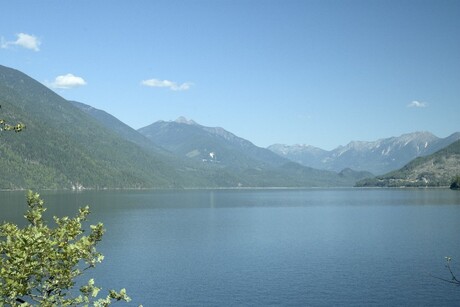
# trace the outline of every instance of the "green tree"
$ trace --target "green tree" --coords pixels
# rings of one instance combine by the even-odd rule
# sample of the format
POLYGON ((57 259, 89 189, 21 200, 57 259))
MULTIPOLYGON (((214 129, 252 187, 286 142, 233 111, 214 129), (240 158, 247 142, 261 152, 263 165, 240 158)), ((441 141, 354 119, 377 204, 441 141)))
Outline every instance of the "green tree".
POLYGON ((453 180, 450 186, 450 189, 460 190, 460 175, 457 175, 453 180))
POLYGON ((80 287, 77 295, 70 291, 76 286, 75 279, 89 269, 94 267, 103 260, 103 255, 96 250, 97 243, 101 241, 104 231, 103 224, 91 225, 89 235, 85 235, 81 224, 86 221, 90 212, 88 207, 81 208, 75 218, 63 217, 53 217, 57 227, 50 228, 43 218, 43 214, 46 209, 43 201, 37 193, 29 191, 27 195, 28 210, 24 216, 30 224, 22 229, 11 223, 3 223, 0 227, 0 305, 21 306, 37 305, 42 306, 78 306, 82 305, 107 306, 114 301, 130 301, 125 289, 118 291, 110 290, 106 297, 97 299, 98 294, 101 289, 96 286, 93 279, 89 280, 86 285, 80 287))

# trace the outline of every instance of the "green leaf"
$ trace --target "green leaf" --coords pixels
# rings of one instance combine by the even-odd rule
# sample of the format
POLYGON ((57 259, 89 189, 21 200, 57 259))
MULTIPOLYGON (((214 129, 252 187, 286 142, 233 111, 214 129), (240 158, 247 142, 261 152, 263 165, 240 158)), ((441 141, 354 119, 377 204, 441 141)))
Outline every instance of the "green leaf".
POLYGON ((102 223, 90 226, 91 232, 86 236, 82 225, 89 213, 89 207, 81 208, 75 218, 54 218, 57 227, 50 229, 41 216, 45 210, 44 203, 40 198, 39 194, 29 191, 27 195, 27 202, 29 209, 25 215, 30 224, 22 229, 12 223, 3 223, 0 227, 0 306, 8 305, 19 306, 17 299, 28 301, 36 301, 42 306, 87 306, 92 303, 96 306, 109 306, 112 300, 121 301, 130 301, 124 288, 118 292, 111 290, 105 299, 96 299, 102 289, 95 285, 94 279, 89 279, 87 284, 81 287, 79 295, 74 296, 72 290, 75 284, 75 278, 83 273, 86 269, 91 268, 102 261, 104 257, 101 253, 97 252, 96 245, 102 238, 104 231, 102 223), (79 264, 84 263, 88 264, 86 268, 80 269, 79 264))

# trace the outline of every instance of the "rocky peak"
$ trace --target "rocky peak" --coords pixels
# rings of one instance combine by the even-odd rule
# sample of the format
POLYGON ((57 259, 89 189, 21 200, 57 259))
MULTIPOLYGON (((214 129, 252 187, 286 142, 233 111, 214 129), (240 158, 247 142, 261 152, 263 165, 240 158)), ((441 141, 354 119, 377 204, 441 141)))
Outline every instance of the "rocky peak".
POLYGON ((182 116, 181 116, 174 121, 177 123, 178 123, 190 125, 198 125, 195 121, 191 120, 186 120, 188 119, 182 116))

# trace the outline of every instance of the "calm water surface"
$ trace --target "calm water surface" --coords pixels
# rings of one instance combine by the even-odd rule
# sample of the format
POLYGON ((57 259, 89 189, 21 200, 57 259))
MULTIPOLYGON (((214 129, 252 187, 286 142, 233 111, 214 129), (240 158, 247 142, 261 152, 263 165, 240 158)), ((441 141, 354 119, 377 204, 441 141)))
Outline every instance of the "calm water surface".
MULTIPOLYGON (((78 207, 89 204, 92 211, 90 222, 103 221, 107 231, 99 249, 107 258, 92 272, 88 272, 104 289, 126 287, 134 305, 141 303, 145 306, 238 306, 244 305, 323 306, 338 305, 361 306, 377 305, 434 306, 460 306, 460 288, 437 280, 430 275, 450 278, 444 266, 444 256, 453 256, 453 265, 460 277, 460 192, 440 189, 389 190, 383 189, 310 189, 306 190, 180 191, 102 192, 47 192, 41 193, 48 207, 47 215, 74 215, 78 207)), ((24 192, 0 192, 0 220, 22 222, 25 209, 24 192)))

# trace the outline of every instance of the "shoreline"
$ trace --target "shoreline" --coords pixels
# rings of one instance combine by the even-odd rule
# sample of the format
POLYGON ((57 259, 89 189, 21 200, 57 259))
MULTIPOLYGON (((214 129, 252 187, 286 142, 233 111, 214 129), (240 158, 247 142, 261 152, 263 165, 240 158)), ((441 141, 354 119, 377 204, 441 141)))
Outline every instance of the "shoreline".
POLYGON ((73 189, 49 189, 45 188, 31 189, 0 189, 0 192, 22 192, 30 190, 52 192, 71 192, 75 193, 99 191, 101 192, 120 191, 181 191, 218 190, 246 191, 251 190, 326 190, 331 189, 356 190, 363 189, 361 190, 378 189, 398 190, 405 189, 439 189, 456 190, 451 188, 448 186, 426 186, 412 187, 408 186, 394 187, 362 187, 346 186, 348 187, 340 186, 332 186, 328 187, 186 187, 164 188, 106 188, 102 189, 94 188, 87 188, 75 190, 73 189))

